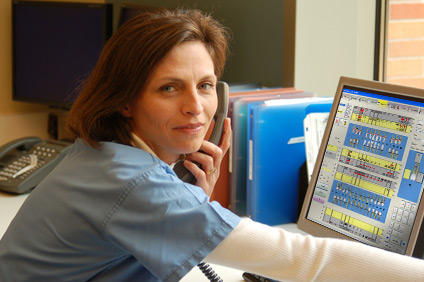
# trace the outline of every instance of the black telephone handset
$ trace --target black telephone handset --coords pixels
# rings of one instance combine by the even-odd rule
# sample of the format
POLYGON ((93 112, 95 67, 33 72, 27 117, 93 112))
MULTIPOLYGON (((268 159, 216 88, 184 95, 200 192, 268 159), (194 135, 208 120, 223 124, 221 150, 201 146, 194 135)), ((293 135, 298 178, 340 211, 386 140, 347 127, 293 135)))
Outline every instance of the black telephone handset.
MULTIPOLYGON (((219 81, 217 85, 218 107, 213 119, 215 124, 214 125, 212 132, 208 141, 212 142, 213 144, 218 145, 222 135, 223 128, 224 122, 228 115, 228 105, 229 87, 225 82, 219 81)), ((174 166, 174 171, 181 180, 188 183, 195 183, 195 177, 184 167, 183 162, 179 162, 174 166)))
POLYGON ((12 193, 21 194, 33 189, 57 164, 65 155, 70 149, 72 143, 57 141, 44 141, 37 137, 25 137, 10 142, 0 147, 0 190, 12 193))

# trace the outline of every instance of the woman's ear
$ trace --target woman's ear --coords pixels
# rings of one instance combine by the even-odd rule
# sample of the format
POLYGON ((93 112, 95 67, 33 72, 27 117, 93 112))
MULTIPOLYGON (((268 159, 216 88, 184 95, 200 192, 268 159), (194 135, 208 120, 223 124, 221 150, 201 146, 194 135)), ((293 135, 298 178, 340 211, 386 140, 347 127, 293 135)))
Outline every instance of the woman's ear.
POLYGON ((118 112, 122 113, 120 114, 127 118, 133 117, 132 116, 132 114, 129 106, 127 105, 118 112))

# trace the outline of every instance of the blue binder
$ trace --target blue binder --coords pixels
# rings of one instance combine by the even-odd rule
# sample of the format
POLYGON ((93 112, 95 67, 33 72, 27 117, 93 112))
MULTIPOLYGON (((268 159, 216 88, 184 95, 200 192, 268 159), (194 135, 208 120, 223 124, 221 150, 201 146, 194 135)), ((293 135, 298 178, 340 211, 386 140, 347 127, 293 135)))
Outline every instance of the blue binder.
POLYGON ((247 130, 248 138, 248 152, 247 199, 247 215, 256 221, 270 225, 274 225, 297 222, 299 174, 299 169, 306 159, 304 139, 303 121, 307 114, 313 112, 329 112, 333 103, 333 98, 306 98, 283 100, 274 100, 248 104, 249 121, 247 130))
POLYGON ((248 109, 248 104, 253 103, 262 102, 266 100, 277 99, 286 99, 306 97, 310 97, 314 96, 314 93, 291 89, 281 89, 281 90, 272 95, 265 92, 255 95, 250 95, 236 99, 232 102, 232 124, 233 134, 231 155, 232 154, 231 160, 230 189, 230 206, 232 211, 241 216, 245 216, 247 212, 246 208, 247 190, 246 192, 247 182, 247 141, 248 109))

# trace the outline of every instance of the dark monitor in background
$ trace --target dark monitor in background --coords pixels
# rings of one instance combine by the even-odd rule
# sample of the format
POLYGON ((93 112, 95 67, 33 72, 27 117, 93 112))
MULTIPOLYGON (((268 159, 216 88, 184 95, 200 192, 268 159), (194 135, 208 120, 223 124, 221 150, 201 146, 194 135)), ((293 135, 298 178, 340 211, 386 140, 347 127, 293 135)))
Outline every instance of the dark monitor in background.
POLYGON ((144 6, 140 5, 124 4, 122 4, 120 8, 119 19, 118 24, 118 28, 127 21, 142 12, 151 10, 156 9, 158 8, 156 7, 144 6))
POLYGON ((299 228, 313 235, 351 239, 393 252, 422 258, 424 245, 423 230, 424 204, 423 194, 424 186, 424 89, 420 89, 371 81, 342 77, 339 83, 315 165, 298 222, 299 228))
POLYGON ((69 108, 76 96, 76 90, 91 71, 95 65, 102 49, 112 32, 112 4, 106 4, 20 1, 16 0, 12 2, 13 70, 13 100, 40 103, 55 107, 69 108))

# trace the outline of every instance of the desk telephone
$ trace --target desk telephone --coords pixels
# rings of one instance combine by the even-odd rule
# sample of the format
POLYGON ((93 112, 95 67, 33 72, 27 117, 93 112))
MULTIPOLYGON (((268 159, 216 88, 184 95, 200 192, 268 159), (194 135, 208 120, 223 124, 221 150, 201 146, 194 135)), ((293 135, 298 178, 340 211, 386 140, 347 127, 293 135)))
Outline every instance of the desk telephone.
POLYGON ((71 143, 67 142, 42 140, 37 137, 24 137, 10 142, 0 147, 0 190, 12 193, 21 194, 33 189, 57 164, 66 154, 70 149, 71 143))

